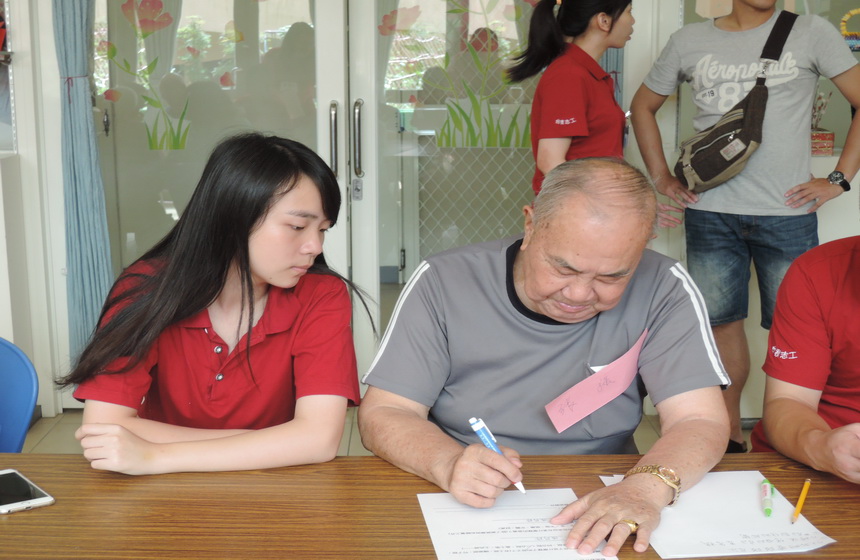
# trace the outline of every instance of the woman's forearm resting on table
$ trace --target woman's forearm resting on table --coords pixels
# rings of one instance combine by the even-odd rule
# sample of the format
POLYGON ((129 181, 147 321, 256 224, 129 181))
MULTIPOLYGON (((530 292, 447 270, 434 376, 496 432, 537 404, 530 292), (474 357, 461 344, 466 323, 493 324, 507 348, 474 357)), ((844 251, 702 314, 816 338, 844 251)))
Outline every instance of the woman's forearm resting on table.
POLYGON ((344 397, 328 395, 315 395, 297 399, 295 418, 286 423, 258 430, 200 430, 179 427, 138 418, 132 409, 99 403, 96 407, 103 413, 85 412, 84 423, 77 433, 85 456, 95 468, 134 474, 151 474, 173 472, 213 471, 258 469, 329 461, 335 457, 343 432, 347 403, 344 397), (132 411, 134 416, 124 415, 126 411, 132 411))

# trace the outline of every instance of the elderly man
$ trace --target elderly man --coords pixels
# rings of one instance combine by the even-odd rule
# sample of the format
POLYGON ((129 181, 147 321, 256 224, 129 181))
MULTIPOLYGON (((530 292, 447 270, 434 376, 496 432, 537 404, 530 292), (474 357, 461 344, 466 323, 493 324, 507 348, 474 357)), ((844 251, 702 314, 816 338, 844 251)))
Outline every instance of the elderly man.
POLYGON ((811 250, 798 258, 789 269, 778 293, 773 325, 769 335, 770 350, 763 367, 767 375, 762 420, 754 429, 751 437, 754 451, 777 451, 819 470, 832 473, 854 483, 860 483, 860 341, 860 323, 857 319, 860 306, 860 237, 851 237, 831 242, 811 250))
POLYGON ((644 552, 664 506, 678 498, 678 491, 696 483, 722 456, 728 437, 728 418, 719 388, 728 382, 711 336, 700 294, 679 263, 644 248, 652 235, 656 212, 655 192, 641 172, 618 159, 582 159, 564 163, 548 174, 533 207, 526 206, 524 237, 474 245, 438 254, 421 264, 404 289, 378 353, 364 381, 370 385, 358 415, 364 446, 396 466, 430 480, 465 504, 488 508, 507 486, 522 479, 520 454, 598 454, 637 452, 631 437, 642 416, 642 397, 649 392, 661 417, 662 436, 621 483, 586 495, 564 509, 552 521, 561 525, 578 519, 566 542, 586 555, 608 537, 603 553, 612 557, 629 534, 638 530, 633 548, 644 552), (479 444, 469 425, 469 418, 481 416, 494 431, 504 455, 500 455, 479 444))

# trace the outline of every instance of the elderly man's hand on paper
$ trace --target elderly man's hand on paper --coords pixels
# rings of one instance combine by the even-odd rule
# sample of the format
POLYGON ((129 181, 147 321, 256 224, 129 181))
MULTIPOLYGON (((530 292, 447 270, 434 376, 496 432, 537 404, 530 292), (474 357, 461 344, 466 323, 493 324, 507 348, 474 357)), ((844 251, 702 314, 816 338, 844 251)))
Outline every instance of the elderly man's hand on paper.
POLYGON ((447 489, 459 502, 478 508, 487 508, 493 506, 496 498, 513 483, 522 481, 522 474, 520 469, 523 465, 516 450, 499 446, 504 455, 500 455, 480 444, 473 444, 464 448, 461 454, 454 457, 450 464, 447 489))
POLYGON ((603 539, 607 539, 607 544, 602 551, 605 556, 615 556, 624 542, 631 533, 631 528, 624 520, 634 520, 638 525, 634 545, 636 551, 643 552, 647 549, 651 533, 659 525, 661 509, 671 501, 673 495, 672 490, 657 478, 650 476, 635 476, 618 483, 590 493, 569 505, 550 521, 555 524, 564 524, 576 521, 566 540, 566 545, 584 555, 592 553, 603 539))

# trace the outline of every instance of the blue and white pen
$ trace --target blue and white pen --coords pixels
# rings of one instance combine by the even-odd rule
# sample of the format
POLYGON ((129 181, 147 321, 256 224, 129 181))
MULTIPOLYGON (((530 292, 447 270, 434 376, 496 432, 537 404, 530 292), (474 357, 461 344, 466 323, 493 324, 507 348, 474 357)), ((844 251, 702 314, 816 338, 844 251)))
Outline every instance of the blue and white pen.
MULTIPOLYGON (((469 421, 472 429, 478 436, 485 447, 501 455, 502 455, 502 451, 499 448, 494 437, 482 419, 472 417, 469 421)), ((525 489, 521 481, 513 483, 520 492, 525 493, 525 489)))

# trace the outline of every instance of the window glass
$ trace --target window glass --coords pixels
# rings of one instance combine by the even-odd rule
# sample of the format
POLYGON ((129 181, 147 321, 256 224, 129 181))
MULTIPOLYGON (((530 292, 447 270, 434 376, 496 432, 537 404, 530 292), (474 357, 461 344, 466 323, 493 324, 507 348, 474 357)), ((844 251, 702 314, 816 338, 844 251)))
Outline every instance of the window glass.
POLYGON ((5 53, 11 50, 9 37, 7 35, 7 25, 8 21, 6 3, 0 0, 0 49, 3 53, 0 57, 0 151, 11 151, 15 150, 14 137, 14 131, 12 113, 11 74, 10 62, 5 53))

